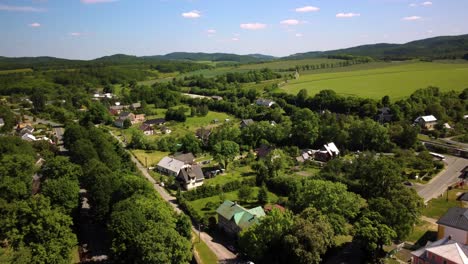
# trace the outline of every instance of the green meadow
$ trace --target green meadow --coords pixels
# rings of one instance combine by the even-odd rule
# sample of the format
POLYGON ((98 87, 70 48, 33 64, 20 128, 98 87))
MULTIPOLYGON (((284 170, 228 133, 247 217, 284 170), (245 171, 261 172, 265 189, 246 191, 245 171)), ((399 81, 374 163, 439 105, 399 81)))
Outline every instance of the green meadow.
POLYGON ((278 90, 293 94, 297 94, 302 89, 306 89, 309 93, 309 95, 313 95, 324 89, 330 89, 335 91, 341 95, 355 96, 378 99, 385 95, 389 96, 393 99, 399 99, 408 96, 416 90, 430 86, 437 86, 443 91, 447 91, 451 90, 460 91, 468 87, 468 63, 421 62, 387 63, 382 62, 362 65, 324 70, 302 74, 298 80, 293 80, 279 88, 278 90))

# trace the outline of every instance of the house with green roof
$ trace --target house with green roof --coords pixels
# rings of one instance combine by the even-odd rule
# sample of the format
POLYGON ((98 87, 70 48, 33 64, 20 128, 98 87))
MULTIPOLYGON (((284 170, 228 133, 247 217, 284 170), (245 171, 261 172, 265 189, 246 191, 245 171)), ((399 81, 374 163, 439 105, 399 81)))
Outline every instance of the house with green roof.
POLYGON ((218 216, 218 226, 227 233, 233 235, 237 235, 241 231, 248 228, 253 225, 258 223, 260 219, 265 216, 265 212, 261 206, 256 207, 251 209, 247 209, 232 201, 227 200, 222 204, 220 205, 216 211, 218 216))

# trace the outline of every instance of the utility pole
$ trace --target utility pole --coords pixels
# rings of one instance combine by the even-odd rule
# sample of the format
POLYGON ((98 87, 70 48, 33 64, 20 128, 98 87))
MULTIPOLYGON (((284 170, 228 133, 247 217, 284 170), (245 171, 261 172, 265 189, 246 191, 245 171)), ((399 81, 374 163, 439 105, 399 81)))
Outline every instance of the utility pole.
POLYGON ((199 230, 198 234, 199 232, 199 241, 198 241, 200 244, 201 240, 201 225, 199 222, 199 227, 198 232, 199 230))
POLYGON ((145 167, 148 168, 147 161, 147 157, 145 157, 145 167))

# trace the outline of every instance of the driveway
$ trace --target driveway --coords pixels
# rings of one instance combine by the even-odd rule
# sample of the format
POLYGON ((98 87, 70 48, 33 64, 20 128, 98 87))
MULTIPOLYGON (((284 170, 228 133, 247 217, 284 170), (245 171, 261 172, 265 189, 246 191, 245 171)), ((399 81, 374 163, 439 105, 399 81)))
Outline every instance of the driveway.
POLYGON ((424 200, 426 202, 441 195, 446 191, 449 186, 459 181, 458 177, 460 176, 462 170, 468 165, 468 161, 467 159, 451 156, 446 155, 445 163, 446 165, 444 169, 435 177, 428 183, 423 185, 416 185, 415 188, 417 192, 424 200))
MULTIPOLYGON (((137 167, 145 177, 146 179, 152 183, 153 187, 159 194, 159 195, 171 205, 177 213, 183 213, 176 202, 176 198, 167 193, 165 189, 160 186, 148 172, 148 169, 141 164, 131 153, 129 153, 132 161, 137 167)), ((214 241, 213 237, 205 232, 201 232, 200 237, 217 257, 220 262, 237 260, 235 255, 220 243, 214 241)), ((119 137, 118 137, 110 131, 110 132, 125 148, 125 143, 122 142, 119 137)), ((199 231, 192 224, 192 230, 198 234, 199 231)))

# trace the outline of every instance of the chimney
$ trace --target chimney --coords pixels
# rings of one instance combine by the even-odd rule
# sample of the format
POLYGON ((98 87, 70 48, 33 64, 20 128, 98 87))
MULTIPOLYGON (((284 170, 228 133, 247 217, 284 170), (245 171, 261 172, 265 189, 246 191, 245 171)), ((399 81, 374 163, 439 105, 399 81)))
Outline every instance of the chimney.
POLYGON ((448 240, 452 240, 452 236, 450 234, 448 237, 448 240))

